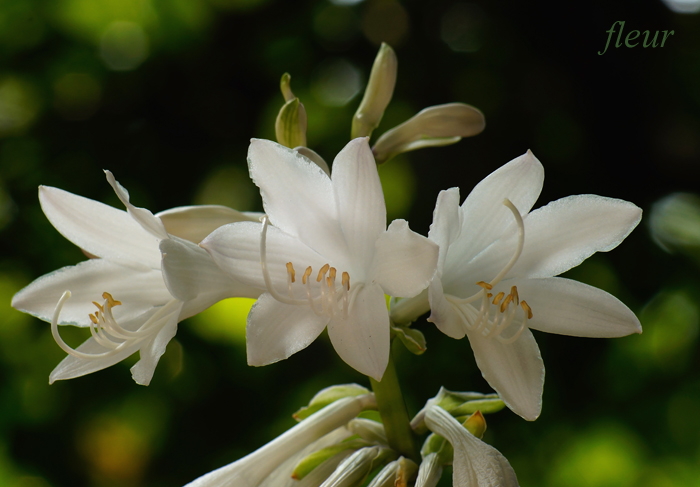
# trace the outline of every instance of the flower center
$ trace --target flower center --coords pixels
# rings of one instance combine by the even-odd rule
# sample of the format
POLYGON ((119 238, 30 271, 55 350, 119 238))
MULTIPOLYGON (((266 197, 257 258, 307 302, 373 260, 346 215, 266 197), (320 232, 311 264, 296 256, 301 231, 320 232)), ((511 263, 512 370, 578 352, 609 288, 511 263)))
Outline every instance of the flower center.
POLYGON ((340 286, 336 282, 338 272, 336 268, 327 263, 320 268, 314 280, 312 276, 313 270, 312 266, 308 266, 302 276, 301 283, 296 285, 296 271, 292 262, 286 263, 288 296, 284 296, 275 290, 269 274, 266 252, 266 238, 269 221, 265 215, 262 220, 261 238, 260 242, 261 264, 264 279, 267 290, 275 299, 285 304, 310 306, 314 313, 320 316, 325 315, 331 318, 337 314, 347 319, 349 310, 360 287, 357 285, 350 287, 350 275, 347 271, 342 272, 340 286), (306 298, 296 298, 295 289, 301 289, 301 294, 306 298))
POLYGON ((130 331, 119 325, 113 316, 112 307, 123 304, 116 300, 108 293, 104 292, 102 296, 105 300, 102 305, 93 301, 98 309, 94 314, 90 314, 90 332, 95 341, 108 350, 101 353, 87 353, 79 351, 67 345, 60 335, 58 329, 58 319, 64 304, 71 296, 71 291, 65 291, 56 305, 51 325, 52 334, 57 344, 68 354, 81 359, 93 359, 106 358, 114 355, 126 348, 143 341, 152 336, 160 330, 162 323, 170 317, 171 310, 178 300, 173 300, 158 310, 136 331, 130 331))
POLYGON ((516 263, 522 252, 524 243, 524 224, 520 213, 509 199, 505 199, 503 203, 512 213, 518 226, 518 243, 514 255, 502 270, 489 282, 480 281, 476 283, 482 289, 472 296, 461 299, 446 294, 446 299, 453 304, 463 322, 464 327, 469 331, 480 332, 484 338, 495 338, 503 344, 509 344, 515 342, 527 327, 527 320, 532 319, 533 315, 532 310, 525 300, 520 300, 516 286, 512 286, 509 295, 499 291, 495 296, 490 292, 503 279, 516 263), (504 336, 505 331, 518 327, 510 336, 504 336), (478 310, 472 303, 481 300, 481 304, 478 310), (518 311, 522 311, 519 316, 518 311))

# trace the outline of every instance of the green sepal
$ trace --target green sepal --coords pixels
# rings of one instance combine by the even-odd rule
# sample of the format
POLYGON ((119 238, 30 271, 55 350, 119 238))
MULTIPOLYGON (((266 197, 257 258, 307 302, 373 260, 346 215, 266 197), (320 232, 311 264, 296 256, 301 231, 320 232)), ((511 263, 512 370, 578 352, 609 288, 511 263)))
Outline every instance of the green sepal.
POLYGON ((278 143, 287 147, 292 148, 300 146, 306 146, 307 115, 304 107, 298 98, 293 98, 285 103, 278 114, 275 125, 276 136, 278 143))
POLYGON ((303 407, 293 414, 294 419, 300 421, 306 418, 328 405, 340 399, 347 397, 354 397, 371 393, 368 389, 356 384, 344 384, 342 385, 331 386, 320 391, 312 398, 308 406, 303 407))
POLYGON ((280 89, 285 100, 286 103, 294 99, 295 97, 291 89, 291 75, 288 73, 284 73, 281 78, 280 83, 280 89))
POLYGON ((340 453, 350 450, 354 451, 372 445, 357 436, 352 436, 342 442, 319 450, 310 454, 298 462, 291 474, 292 478, 298 480, 302 479, 325 461, 340 453))
POLYGON ((426 439, 421 449, 421 456, 424 458, 431 453, 437 453, 441 464, 444 465, 451 464, 454 452, 451 444, 446 439, 439 435, 432 432, 426 439))
POLYGON ((410 352, 416 355, 421 355, 427 350, 427 343, 424 334, 416 329, 405 326, 398 326, 392 323, 391 326, 391 332, 399 338, 399 339, 410 352))
POLYGON ((446 409, 451 414, 456 417, 470 415, 478 411, 484 414, 489 414, 497 412, 504 408, 506 404, 498 397, 493 398, 483 399, 477 399, 465 402, 455 407, 446 409))

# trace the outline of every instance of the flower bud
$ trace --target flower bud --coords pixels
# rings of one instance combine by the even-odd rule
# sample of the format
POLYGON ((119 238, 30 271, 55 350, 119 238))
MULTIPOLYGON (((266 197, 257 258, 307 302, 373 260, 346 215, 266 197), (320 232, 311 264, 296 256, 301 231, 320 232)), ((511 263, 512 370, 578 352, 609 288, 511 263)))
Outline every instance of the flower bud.
POLYGON ((372 132, 379 124, 386 108, 391 100, 396 82, 397 68, 397 60, 394 50, 388 45, 383 42, 374 62, 368 83, 362 100, 354 116, 352 123, 351 138, 370 136, 372 132))
POLYGON ((700 197, 690 193, 674 193, 663 198, 652 205, 649 223, 653 239, 663 248, 668 251, 680 251, 700 261, 700 197))
POLYGON ((485 419, 480 411, 477 411, 473 414, 463 422, 463 426, 471 433, 476 437, 482 439, 487 427, 485 419))
POLYGON ((303 407, 293 414, 294 419, 301 421, 317 411, 338 400, 347 397, 354 397, 371 393, 368 389, 356 384, 342 384, 328 387, 318 392, 311 400, 308 406, 303 407))
POLYGON ((408 350, 415 355, 421 355, 426 351, 427 347, 425 336, 419 330, 411 328, 408 326, 398 326, 391 324, 391 332, 396 335, 408 350))
POLYGON ((387 464, 372 480, 367 487, 407 487, 408 483, 415 477, 418 467, 413 461, 404 457, 400 458, 387 464))
POLYGON ((282 77, 280 83, 280 88, 285 99, 285 103, 278 114, 275 125, 276 136, 278 143, 290 148, 306 145, 307 115, 304 106, 294 95, 291 89, 291 76, 286 72, 282 77))
POLYGON ((485 120, 483 115, 477 108, 461 103, 451 103, 426 108, 405 122, 384 133, 377 141, 373 149, 376 162, 380 164, 402 153, 426 147, 449 145, 458 142, 461 138, 476 135, 485 129, 485 120))
POLYGON ((383 426, 381 423, 367 419, 361 418, 356 418, 348 423, 347 427, 351 433, 359 436, 364 440, 374 443, 388 445, 388 440, 383 426))
POLYGON ((343 461, 329 477, 323 483, 320 487, 348 487, 362 484, 367 475, 376 467, 386 461, 390 460, 392 456, 396 459, 396 454, 391 450, 375 446, 358 450, 343 461))
POLYGON ((292 472, 291 477, 296 480, 302 480, 317 467, 329 459, 344 452, 353 452, 372 445, 366 441, 359 439, 350 439, 321 449, 308 455, 298 462, 292 472))

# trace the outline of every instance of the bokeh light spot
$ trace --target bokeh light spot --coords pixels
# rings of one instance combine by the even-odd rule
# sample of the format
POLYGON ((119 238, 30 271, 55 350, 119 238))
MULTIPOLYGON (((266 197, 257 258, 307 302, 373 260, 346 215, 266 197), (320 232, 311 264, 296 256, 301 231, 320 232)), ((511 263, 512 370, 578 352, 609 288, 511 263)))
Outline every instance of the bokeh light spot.
POLYGON ((457 3, 453 5, 443 14, 440 31, 442 40, 454 51, 459 52, 475 52, 482 46, 483 36, 484 12, 478 5, 467 3, 457 3))
POLYGON ((336 58, 321 64, 317 69, 311 81, 311 91, 315 98, 322 104, 327 106, 336 107, 345 105, 351 101, 359 92, 361 88, 361 76, 358 68, 348 61, 341 58, 336 58))
POLYGON ((572 487, 626 487, 637 486, 637 476, 643 461, 641 449, 637 438, 630 432, 620 425, 611 423, 597 426, 589 432, 580 432, 571 443, 562 449, 562 453, 555 460, 550 471, 550 485, 572 487))
POLYGON ((126 21, 115 21, 109 25, 102 36, 100 44, 100 53, 103 60, 110 69, 117 71, 127 71, 132 70, 139 66, 148 56, 149 45, 148 38, 142 27, 137 23, 126 21))
POLYGON ((38 94, 32 85, 28 82, 17 77, 8 76, 4 78, 0 79, 0 137, 19 134, 26 130, 34 121, 39 113, 40 101, 38 94))
POLYGON ((192 327, 193 332, 205 339, 214 343, 218 343, 225 342, 237 345, 245 346, 245 335, 247 316, 251 308, 256 300, 248 298, 230 298, 217 303, 192 319, 195 323, 192 327))
POLYGON ((397 0, 370 0, 366 6, 362 20, 362 28, 365 35, 370 42, 379 45, 384 41, 394 47, 400 46, 407 37, 410 28, 409 15, 397 0))

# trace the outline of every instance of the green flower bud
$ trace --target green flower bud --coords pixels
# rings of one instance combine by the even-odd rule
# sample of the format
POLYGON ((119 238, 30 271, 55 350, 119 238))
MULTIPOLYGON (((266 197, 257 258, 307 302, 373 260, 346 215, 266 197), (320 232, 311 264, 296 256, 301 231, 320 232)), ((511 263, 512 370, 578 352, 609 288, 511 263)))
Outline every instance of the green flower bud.
POLYGON ((391 100, 396 82, 397 70, 397 59, 394 51, 389 45, 382 43, 374 62, 368 83, 362 100, 353 118, 351 133, 351 139, 370 135, 379 124, 386 108, 391 100))
POLYGON ((686 193, 674 193, 659 200, 652 207, 649 223, 652 236, 661 247, 668 251, 680 251, 700 262, 700 197, 694 194, 686 193))
POLYGON ((486 421, 483 415, 480 411, 477 411, 469 417, 463 422, 463 426, 472 434, 476 437, 482 439, 487 427, 486 421))
POLYGON ((326 388, 320 391, 313 397, 308 406, 303 407, 293 414, 294 419, 301 421, 317 411, 338 400, 347 397, 354 397, 371 393, 368 389, 356 384, 345 384, 343 385, 337 385, 326 388))
POLYGON ((298 98, 294 98, 283 105, 276 120, 275 127, 277 142, 289 148, 306 145, 307 115, 304 107, 301 103, 298 98))
POLYGON ((408 326, 399 326, 392 324, 391 329, 392 333, 396 335, 408 350, 415 355, 421 355, 426 351, 427 347, 425 336, 418 330, 411 328, 408 326))
POLYGON ((373 148, 376 162, 380 164, 389 160, 398 154, 422 148, 448 145, 458 142, 461 138, 476 135, 485 129, 485 120, 483 115, 477 108, 461 103, 450 103, 426 108, 408 120, 383 134, 377 141, 373 148))
POLYGON ((302 479, 325 461, 341 453, 349 451, 355 451, 361 448, 372 446, 368 442, 356 437, 352 437, 340 443, 319 450, 310 454, 297 463, 290 476, 298 481, 302 479))

